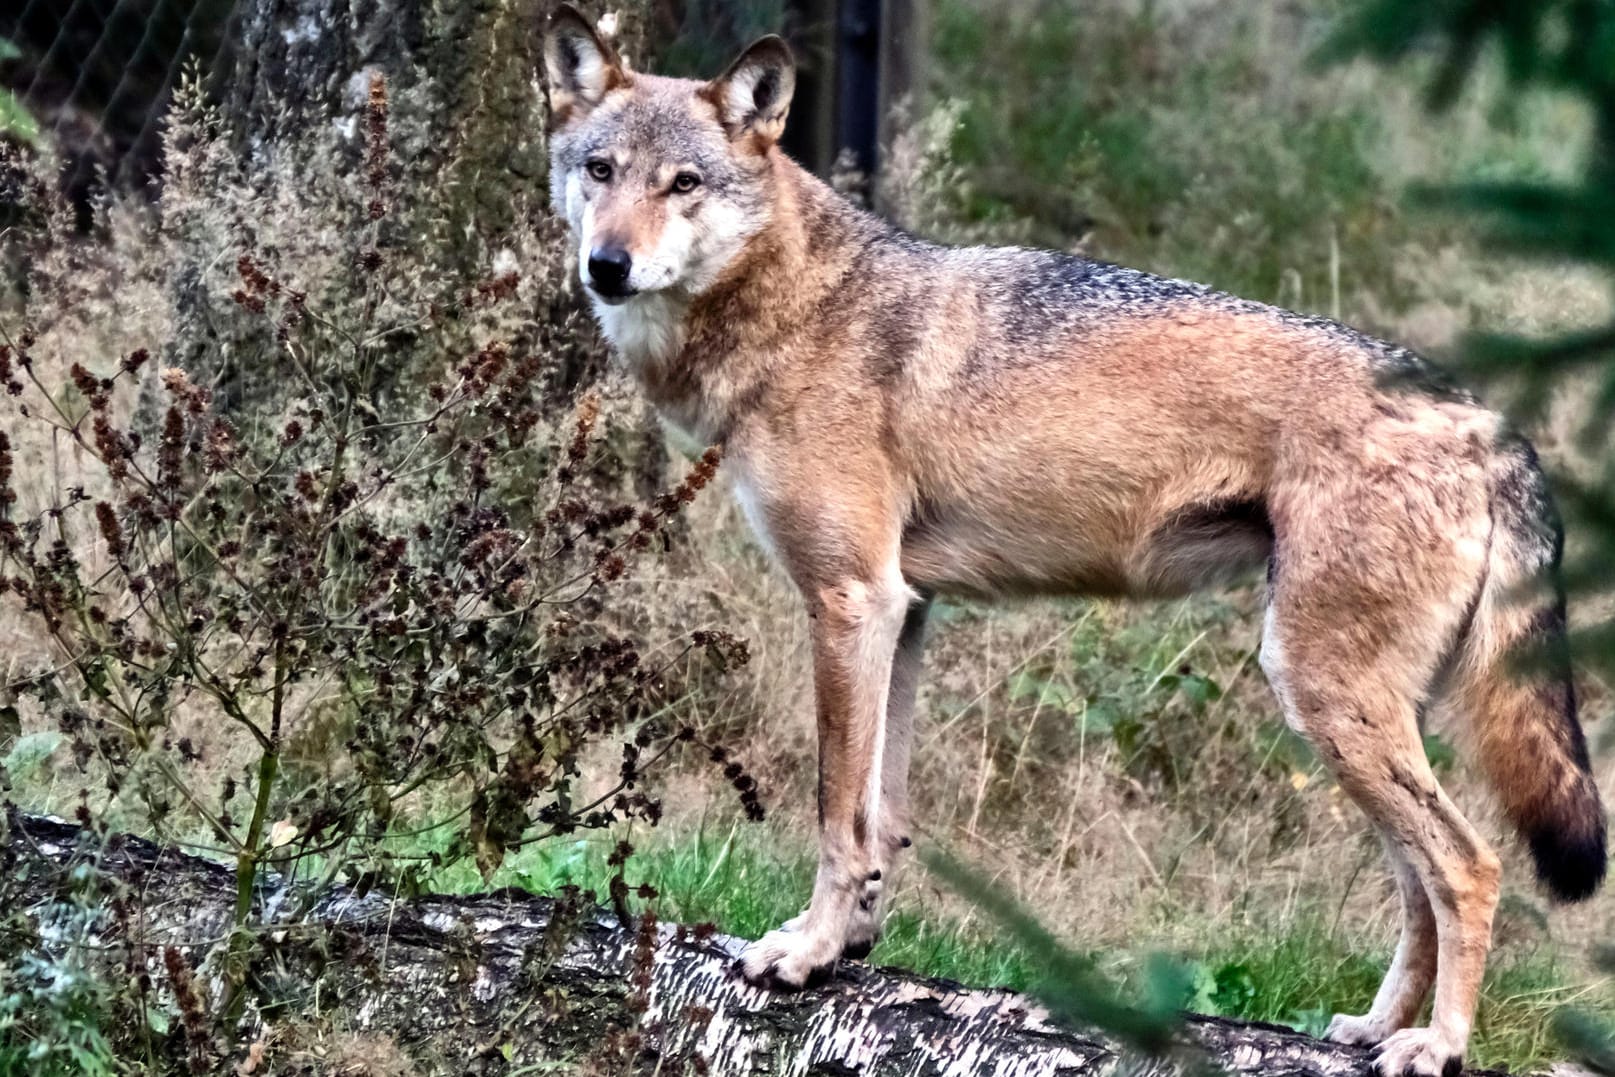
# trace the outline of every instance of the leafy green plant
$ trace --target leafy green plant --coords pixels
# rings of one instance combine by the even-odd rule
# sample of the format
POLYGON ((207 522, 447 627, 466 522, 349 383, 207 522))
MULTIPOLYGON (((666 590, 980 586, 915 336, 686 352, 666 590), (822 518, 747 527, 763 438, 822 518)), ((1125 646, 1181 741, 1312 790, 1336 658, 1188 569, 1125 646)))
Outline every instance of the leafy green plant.
MULTIPOLYGON (((37 121, 29 109, 11 89, 0 87, 0 139, 9 138, 30 146, 36 145, 40 134, 37 121)), ((0 36, 0 64, 18 60, 22 54, 20 49, 9 39, 0 36)))
POLYGON ((1062 752, 1108 743, 1117 747, 1123 768, 1138 777, 1176 787, 1191 778, 1198 753, 1190 746, 1202 736, 1201 720, 1226 692, 1213 671, 1196 668, 1193 653, 1209 625, 1224 613, 1214 605, 1192 611, 1164 633, 1159 622, 1131 625, 1118 632, 1094 616, 1094 607, 1088 606, 1071 630, 1062 654, 1052 653, 1040 656, 1013 671, 1004 686, 1010 702, 1049 718, 1047 724, 1054 732, 1044 750, 1062 752))
POLYGON ((97 907, 102 894, 88 868, 75 872, 58 900, 27 915, 15 907, 0 915, 0 937, 5 938, 8 960, 0 963, 0 1074, 4 1077, 100 1077, 128 1072, 105 1027, 120 1018, 135 1020, 126 998, 120 998, 115 981, 92 960, 93 937, 101 917, 97 907), (47 932, 62 945, 46 947, 40 935, 47 932))

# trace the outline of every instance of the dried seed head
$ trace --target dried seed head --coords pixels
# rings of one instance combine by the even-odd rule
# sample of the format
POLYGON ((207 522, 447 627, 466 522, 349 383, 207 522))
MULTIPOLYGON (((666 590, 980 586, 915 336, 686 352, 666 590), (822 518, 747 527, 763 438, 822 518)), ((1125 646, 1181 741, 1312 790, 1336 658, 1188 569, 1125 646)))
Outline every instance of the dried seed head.
POLYGON ((94 508, 100 532, 111 556, 116 560, 121 561, 125 553, 124 536, 113 506, 106 501, 97 501, 94 508))
MULTIPOLYGON (((379 190, 385 182, 388 162, 388 123, 389 101, 385 77, 377 71, 371 77, 366 108, 366 138, 365 165, 366 179, 372 189, 379 190)), ((378 219, 381 213, 376 212, 378 206, 383 213, 386 207, 377 199, 371 203, 372 219, 378 219)))
POLYGON ((8 514, 10 505, 16 501, 16 492, 12 489, 13 463, 13 456, 9 437, 4 431, 0 431, 0 519, 5 519, 8 514))

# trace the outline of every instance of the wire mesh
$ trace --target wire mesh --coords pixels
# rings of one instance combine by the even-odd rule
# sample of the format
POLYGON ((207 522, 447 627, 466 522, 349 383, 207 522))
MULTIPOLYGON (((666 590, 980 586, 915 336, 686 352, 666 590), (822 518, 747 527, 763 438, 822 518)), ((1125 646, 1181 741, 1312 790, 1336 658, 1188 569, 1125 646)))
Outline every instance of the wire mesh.
POLYGON ((69 189, 83 194, 103 176, 108 184, 126 186, 143 183, 157 167, 162 119, 182 72, 190 63, 214 89, 226 85, 233 61, 230 43, 241 0, 16 0, 0 6, 0 137, 29 142, 49 141, 62 155, 69 189))
MULTIPOLYGON (((137 188, 157 173, 163 120, 182 73, 192 65, 216 100, 231 94, 243 17, 265 18, 261 0, 0 0, 0 138, 50 144, 62 157, 64 185, 82 208, 102 182, 119 189, 137 188)), ((873 170, 881 121, 893 102, 917 90, 915 51, 925 34, 897 32, 917 26, 925 0, 649 0, 646 5, 657 39, 657 66, 671 74, 713 74, 744 44, 765 30, 788 32, 799 57, 798 90, 785 145, 792 154, 824 174, 850 149, 865 172, 873 170)), ((331 10, 355 15, 359 10, 333 0, 331 10)))

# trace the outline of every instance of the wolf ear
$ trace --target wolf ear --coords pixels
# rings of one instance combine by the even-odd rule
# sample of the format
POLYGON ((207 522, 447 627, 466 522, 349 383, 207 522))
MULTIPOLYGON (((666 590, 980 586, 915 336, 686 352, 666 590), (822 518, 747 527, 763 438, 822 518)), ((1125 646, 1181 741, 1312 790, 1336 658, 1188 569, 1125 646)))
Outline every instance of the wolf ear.
POLYGON ((569 4, 561 4, 549 18, 544 41, 546 80, 553 124, 559 126, 573 116, 589 112, 610 90, 631 85, 631 81, 615 51, 603 40, 585 17, 569 4))
POLYGON ((722 76, 708 84, 702 92, 717 108, 721 122, 732 139, 750 136, 761 150, 777 142, 783 133, 795 83, 795 65, 790 49, 781 37, 770 35, 758 40, 745 50, 722 76))

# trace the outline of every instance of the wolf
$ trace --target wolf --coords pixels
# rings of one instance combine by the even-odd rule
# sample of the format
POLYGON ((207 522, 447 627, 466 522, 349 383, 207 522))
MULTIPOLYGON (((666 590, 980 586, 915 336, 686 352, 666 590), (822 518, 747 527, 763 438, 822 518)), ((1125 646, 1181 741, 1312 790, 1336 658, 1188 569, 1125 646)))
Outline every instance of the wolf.
POLYGON ((1376 828, 1401 897, 1401 941, 1367 1013, 1333 1018, 1331 1040, 1376 1046, 1385 1076, 1453 1074, 1466 1048, 1499 892, 1500 860, 1439 785, 1421 745, 1421 716, 1440 705, 1467 719, 1480 763, 1553 896, 1572 901, 1592 894, 1605 873, 1605 819, 1578 720, 1566 646, 1560 522, 1532 446, 1408 351, 1337 324, 1081 257, 1032 249, 941 246, 912 236, 847 202, 780 151, 796 75, 784 41, 763 37, 709 83, 633 71, 574 7, 553 14, 544 40, 553 205, 576 235, 578 275, 605 337, 667 423, 703 444, 720 444, 749 523, 799 588, 810 624, 819 747, 819 866, 806 912, 745 948, 737 967, 755 985, 796 989, 870 949, 880 929, 882 891, 909 836, 909 742, 928 606, 936 595, 1175 596, 1267 570, 1260 663, 1286 716, 1376 828), (1431 1022, 1414 1026, 1433 987, 1431 1022))

